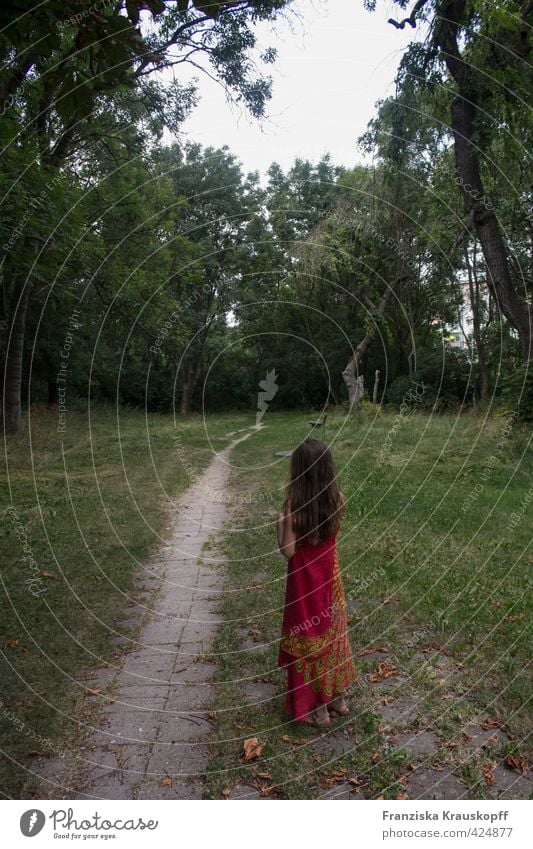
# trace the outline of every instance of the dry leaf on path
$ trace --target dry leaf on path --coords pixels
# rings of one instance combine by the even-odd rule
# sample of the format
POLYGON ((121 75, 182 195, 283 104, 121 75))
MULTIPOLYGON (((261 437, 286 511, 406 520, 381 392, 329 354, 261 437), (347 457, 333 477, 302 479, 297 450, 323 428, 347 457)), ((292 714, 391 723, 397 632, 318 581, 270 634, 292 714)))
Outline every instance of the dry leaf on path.
POLYGON ((167 777, 163 779, 160 784, 161 787, 172 786, 172 779, 169 777, 167 777))
POLYGON ((243 749, 244 759, 247 762, 255 759, 261 756, 265 746, 265 744, 261 744, 258 739, 254 737, 255 738, 250 738, 244 741, 243 745, 243 749))
POLYGON ((389 661, 383 661, 379 663, 377 672, 368 675, 368 680, 374 683, 377 683, 389 677, 396 675, 398 671, 396 665, 389 661))
POLYGON ((487 718, 481 723, 481 728, 484 730, 489 730, 495 728, 502 728, 502 723, 498 720, 487 718))
POLYGON ((506 762, 507 765, 510 769, 514 769, 518 771, 523 774, 527 773, 529 769, 529 764, 527 756, 517 755, 509 755, 506 762))
POLYGON ((374 653, 388 653, 390 650, 388 646, 380 645, 370 645, 357 652, 357 656, 362 657, 374 653))
POLYGON ((494 764, 489 762, 482 766, 482 771, 485 777, 486 782, 489 787, 494 783, 494 764))

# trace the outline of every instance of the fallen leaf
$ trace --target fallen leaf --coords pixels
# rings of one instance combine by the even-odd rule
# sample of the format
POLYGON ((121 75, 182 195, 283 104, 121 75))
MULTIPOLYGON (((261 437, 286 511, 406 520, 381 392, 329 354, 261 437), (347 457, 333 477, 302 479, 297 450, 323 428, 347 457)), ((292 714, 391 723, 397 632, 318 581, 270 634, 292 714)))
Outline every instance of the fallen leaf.
POLYGON ((291 737, 290 736, 285 734, 286 735, 283 735, 281 739, 286 742, 290 742, 291 741, 291 737))
POLYGON ((481 769, 485 777, 486 782, 489 787, 494 783, 494 764, 489 762, 483 765, 481 769))
POLYGON ((168 786, 172 786, 172 780, 170 777, 166 777, 161 781, 160 786, 163 787, 168 786))
POLYGON ((520 621, 524 616, 523 612, 519 614, 506 616, 504 617, 504 621, 511 621, 509 622, 516 621, 520 621))
POLYGON ((371 762, 375 764, 376 763, 380 760, 380 753, 379 751, 375 751, 372 756, 371 758, 371 762))
POLYGON ((278 788, 278 784, 272 784, 270 785, 264 785, 259 788, 260 790, 261 795, 266 797, 268 796, 278 788))
POLYGON ((369 674, 367 677, 371 682, 376 683, 381 681, 389 677, 396 675, 398 671, 396 665, 389 661, 383 661, 379 663, 377 672, 369 674))
POLYGON ((463 731, 462 734, 463 738, 467 741, 469 741, 473 739, 473 735, 472 735, 465 731, 463 731))
POLYGON ((357 656, 362 657, 374 653, 387 653, 390 651, 389 647, 382 645, 378 645, 374 646, 370 645, 357 652, 357 656))
POLYGON ((59 579, 58 578, 57 574, 49 571, 44 570, 46 571, 41 571, 41 576, 49 578, 55 580, 59 579))
POLYGON ((87 688, 85 692, 87 696, 88 695, 97 695, 101 692, 102 688, 87 688))
POLYGON ((348 783, 355 786, 360 786, 365 784, 364 780, 358 777, 352 777, 347 779, 348 783))
MULTIPOLYGON (((399 602, 397 599, 390 597, 383 599, 383 604, 399 604, 399 602)), ((384 798, 382 797, 377 797, 380 798, 384 798)))
POLYGON ((4 647, 6 648, 16 648, 20 643, 20 639, 11 639, 5 642, 4 647))
POLYGON ((265 745, 260 743, 258 738, 250 738, 244 741, 243 748, 244 760, 248 762, 257 758, 260 757, 264 749, 265 745))
POLYGON ((484 730, 489 730, 495 728, 501 728, 502 724, 499 720, 492 719, 487 717, 481 724, 481 728, 484 730))
POLYGON ((400 793, 396 795, 395 799, 398 800, 405 800, 409 798, 407 793, 403 792, 405 793, 400 793))
POLYGON ((259 772, 261 773, 257 773, 257 778, 264 780, 269 780, 272 778, 271 773, 267 772, 259 772))
POLYGON ((223 789, 222 794, 226 800, 230 795, 231 794, 233 787, 230 785, 229 785, 223 789))
POLYGON ((28 751, 28 756, 33 757, 51 757, 51 753, 42 751, 33 750, 29 752, 28 751))
POLYGON ((523 774, 527 773, 529 769, 528 757, 519 755, 509 755, 506 762, 508 767, 516 770, 523 774))

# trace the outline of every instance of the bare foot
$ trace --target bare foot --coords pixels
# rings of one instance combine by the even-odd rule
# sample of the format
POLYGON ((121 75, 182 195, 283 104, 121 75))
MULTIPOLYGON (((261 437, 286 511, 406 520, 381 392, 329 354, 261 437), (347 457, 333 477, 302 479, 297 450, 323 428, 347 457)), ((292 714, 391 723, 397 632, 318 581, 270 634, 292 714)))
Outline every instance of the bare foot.
POLYGON ((340 716, 346 716, 350 714, 350 710, 346 701, 343 695, 341 695, 331 700, 328 704, 327 707, 330 712, 336 713, 340 716))
POLYGON ((323 705, 318 708, 310 712, 302 721, 308 724, 319 727, 332 724, 329 715, 328 710, 326 705, 323 705))

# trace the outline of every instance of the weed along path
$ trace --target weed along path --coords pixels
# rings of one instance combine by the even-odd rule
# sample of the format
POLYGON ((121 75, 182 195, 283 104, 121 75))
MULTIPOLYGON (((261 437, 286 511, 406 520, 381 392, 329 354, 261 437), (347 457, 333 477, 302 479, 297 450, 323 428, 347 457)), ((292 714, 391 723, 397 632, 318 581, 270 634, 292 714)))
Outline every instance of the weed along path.
POLYGON ((202 798, 204 790, 201 777, 210 757, 208 742, 213 730, 211 716, 213 664, 207 657, 218 627, 217 609, 224 580, 220 559, 212 552, 201 553, 205 544, 216 537, 227 517, 226 486, 230 470, 229 455, 236 444, 252 435, 253 428, 215 456, 208 467, 177 501, 174 523, 168 544, 149 562, 150 569, 160 581, 152 611, 145 621, 134 650, 127 653, 122 666, 95 695, 101 705, 98 724, 68 767, 69 774, 56 778, 52 794, 57 795, 61 785, 63 798, 128 799, 202 798))

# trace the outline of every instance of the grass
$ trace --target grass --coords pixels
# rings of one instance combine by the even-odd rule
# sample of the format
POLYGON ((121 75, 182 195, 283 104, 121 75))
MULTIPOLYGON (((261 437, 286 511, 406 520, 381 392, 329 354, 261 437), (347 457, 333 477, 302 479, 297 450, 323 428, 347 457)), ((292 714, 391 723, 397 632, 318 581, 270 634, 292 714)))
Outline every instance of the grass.
MULTIPOLYGON (((386 643, 400 672, 393 696, 407 698, 416 691, 422 708, 410 727, 434 731, 440 744, 425 759, 426 765, 452 768, 483 798, 483 760, 527 752, 530 641, 527 629, 531 607, 528 505, 531 465, 527 431, 517 424, 505 436, 505 419, 415 415, 405 419, 367 409, 356 422, 331 413, 327 431, 348 503, 339 543, 354 652, 386 643), (513 740, 471 759, 464 748, 462 730, 487 717, 507 728, 513 740), (438 664, 433 649, 449 663, 449 674, 438 664)), ((66 433, 58 435, 56 414, 36 408, 25 422, 25 432, 7 442, 8 487, 2 492, 3 527, 0 542, 2 591, 0 725, 4 756, 0 768, 0 791, 6 797, 31 797, 33 763, 55 752, 67 753, 91 707, 85 695, 91 670, 117 660, 138 626, 130 611, 151 603, 149 575, 139 566, 165 537, 169 503, 210 460, 213 447, 228 444, 227 432, 253 424, 253 417, 239 414, 173 421, 172 417, 97 410, 89 423, 84 412, 68 414, 66 433)), ((306 435, 309 415, 266 413, 265 428, 237 446, 232 455, 231 502, 236 514, 219 544, 228 557, 228 584, 220 607, 224 618, 217 642, 217 746, 205 780, 210 796, 220 799, 238 782, 253 783, 274 798, 315 798, 335 780, 352 779, 363 796, 393 798, 403 793, 405 776, 410 767, 405 754, 387 747, 377 705, 390 694, 367 680, 379 660, 358 656, 359 680, 352 694, 355 716, 330 737, 286 723, 282 713, 284 677, 276 664, 286 565, 275 549, 275 516, 282 501, 288 463, 273 453, 292 448, 306 435), (243 763, 243 740, 256 736, 266 746, 260 759, 243 763), (258 683, 268 694, 257 706, 250 688, 258 683)))
MULTIPOLYGON (((417 693, 422 709, 411 728, 430 729, 438 737, 436 752, 421 759, 428 765, 454 768, 480 797, 488 788, 478 785, 482 756, 469 757, 464 748, 463 729, 488 718, 503 725, 512 737, 514 750, 527 751, 530 686, 528 675, 531 559, 528 514, 516 521, 527 502, 532 473, 527 431, 517 424, 506 431, 507 419, 417 415, 404 419, 368 410, 354 422, 337 413, 329 417, 326 437, 331 444, 348 504, 338 544, 345 586, 352 614, 351 633, 354 652, 386 643, 400 673, 393 695, 417 693)), ((371 797, 394 798, 404 790, 402 780, 408 767, 404 755, 385 746, 381 730, 390 731, 379 720, 376 707, 388 694, 367 681, 380 659, 358 658, 359 682, 352 695, 357 715, 335 735, 334 754, 315 742, 316 731, 285 724, 282 712, 284 675, 275 668, 286 564, 275 550, 275 517, 283 498, 288 462, 274 456, 276 451, 293 448, 306 434, 309 416, 268 413, 263 422, 268 426, 234 449, 232 485, 235 499, 242 503, 237 524, 229 529, 224 541, 231 590, 221 606, 225 621, 217 644, 220 684, 218 697, 219 745, 207 780, 213 797, 220 797, 239 781, 261 788, 263 793, 284 798, 312 798, 323 794, 334 770, 361 782, 362 793, 371 797), (274 684, 279 695, 256 706, 246 696, 250 680, 274 684), (241 753, 244 738, 255 735, 266 747, 258 762, 243 763, 241 753)), ((497 759, 506 753, 494 745, 487 754, 497 759)))
POLYGON ((127 617, 136 609, 151 602, 138 566, 164 539, 170 500, 189 485, 195 473, 205 467, 212 457, 211 440, 220 447, 229 441, 222 435, 243 420, 237 415, 210 418, 206 429, 200 416, 174 422, 171 416, 148 416, 134 411, 93 410, 89 421, 85 412, 69 412, 65 434, 58 434, 56 413, 35 407, 26 418, 24 432, 6 442, 7 482, 0 497, 3 520, 0 541, 1 578, 0 657, 1 668, 0 728, 3 756, 0 763, 0 792, 6 797, 23 798, 31 794, 35 759, 66 751, 79 730, 78 721, 87 715, 86 676, 92 668, 114 661, 137 625, 127 617))

